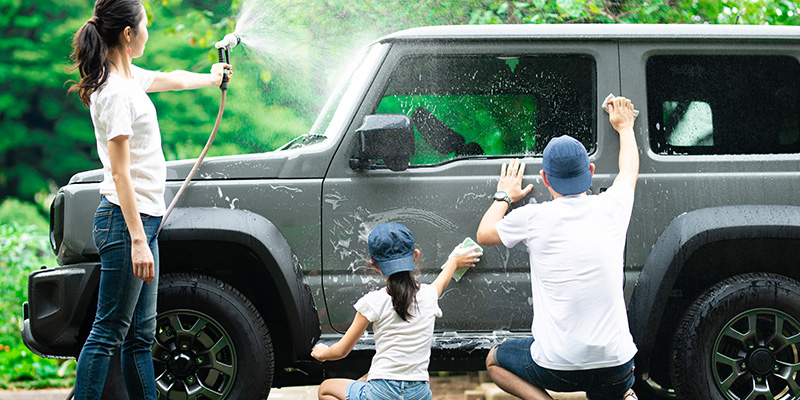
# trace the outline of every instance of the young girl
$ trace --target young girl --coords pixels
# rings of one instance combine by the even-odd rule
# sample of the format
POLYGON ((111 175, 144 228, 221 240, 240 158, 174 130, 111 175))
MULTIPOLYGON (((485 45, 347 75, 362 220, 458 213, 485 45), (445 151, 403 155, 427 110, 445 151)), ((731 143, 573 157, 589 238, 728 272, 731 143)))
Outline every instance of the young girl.
POLYGON ((142 56, 148 38, 147 17, 141 0, 96 0, 93 17, 75 34, 73 57, 82 79, 70 87, 70 92, 77 91, 81 101, 90 111, 97 141, 98 152, 104 171, 104 178, 99 187, 102 200, 94 216, 93 237, 101 259, 101 272, 96 316, 91 330, 78 359, 75 393, 75 399, 100 399, 111 355, 121 345, 122 372, 129 399, 157 399, 151 351, 156 325, 156 297, 159 269, 156 230, 165 211, 164 196, 166 168, 155 109, 146 92, 220 86, 226 64, 214 64, 209 75, 180 71, 161 73, 141 69, 132 64, 132 59, 142 56))
POLYGON ((404 225, 396 223, 386 223, 377 226, 369 235, 368 244, 371 259, 370 264, 384 276, 387 282, 386 288, 370 292, 357 301, 354 307, 357 311, 354 320, 341 340, 330 347, 318 343, 312 351, 312 356, 319 361, 336 360, 346 357, 364 332, 370 322, 374 324, 376 354, 373 358, 366 383, 345 379, 329 379, 324 381, 319 389, 318 396, 320 400, 401 399, 408 400, 431 399, 432 395, 429 386, 428 366, 435 318, 443 315, 437 301, 450 281, 455 268, 472 267, 479 259, 479 255, 472 251, 467 251, 460 255, 451 255, 442 271, 432 284, 418 284, 412 274, 420 251, 414 248, 413 235, 404 225))

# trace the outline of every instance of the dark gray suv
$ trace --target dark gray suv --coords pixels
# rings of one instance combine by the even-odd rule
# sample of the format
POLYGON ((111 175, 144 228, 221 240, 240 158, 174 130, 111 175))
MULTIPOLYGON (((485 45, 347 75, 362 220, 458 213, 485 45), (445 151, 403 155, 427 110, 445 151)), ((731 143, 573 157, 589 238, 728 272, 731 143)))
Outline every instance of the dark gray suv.
MULTIPOLYGON (((502 162, 523 157, 534 189, 527 201, 548 201, 550 196, 538 176, 544 146, 551 137, 569 133, 584 143, 597 170, 590 191, 597 194, 610 186, 617 170, 618 138, 600 105, 609 92, 631 98, 641 113, 634 125, 642 163, 625 255, 625 290, 631 329, 638 347, 636 373, 641 397, 677 397, 683 399, 795 399, 800 392, 800 27, 609 25, 453 26, 412 29, 381 38, 366 49, 352 75, 341 83, 311 131, 274 152, 212 158, 205 162, 160 235, 161 273, 157 338, 153 350, 159 390, 167 398, 216 399, 265 398, 271 387, 317 383, 327 376, 362 376, 374 351, 371 333, 365 336, 347 359, 322 365, 308 356, 315 342, 338 339, 354 317, 353 302, 384 282, 367 264, 367 233, 380 222, 401 221, 412 230, 422 253, 420 281, 431 282, 452 248, 468 236, 474 237, 480 218, 491 201, 502 162)), ((30 349, 49 357, 76 357, 88 332, 96 303, 99 259, 91 238, 92 214, 99 200, 100 171, 79 172, 59 193, 52 207, 51 238, 60 266, 31 273, 23 334, 30 349)), ((529 334, 531 293, 526 249, 489 247, 478 266, 450 285, 439 302, 445 314, 437 323, 430 370, 480 370, 489 347, 505 339, 529 334)), ((167 202, 191 167, 191 160, 168 163, 167 202)), ((106 391, 114 391, 116 379, 112 373, 106 391)))

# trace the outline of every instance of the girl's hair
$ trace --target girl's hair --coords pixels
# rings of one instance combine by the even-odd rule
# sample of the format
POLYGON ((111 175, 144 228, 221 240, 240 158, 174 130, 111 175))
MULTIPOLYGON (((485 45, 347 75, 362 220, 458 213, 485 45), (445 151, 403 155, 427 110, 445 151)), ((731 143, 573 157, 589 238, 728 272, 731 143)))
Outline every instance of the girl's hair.
POLYGON ((118 45, 120 34, 126 27, 130 27, 138 35, 136 29, 141 21, 142 0, 97 0, 94 9, 94 15, 75 35, 73 39, 73 50, 71 57, 74 64, 69 70, 73 71, 77 69, 82 79, 70 86, 68 93, 77 91, 80 99, 85 107, 89 107, 91 94, 107 81, 111 62, 108 58, 108 51, 118 45))
POLYGON ((420 285, 415 279, 410 271, 403 271, 392 274, 388 277, 387 288, 387 293, 391 296, 394 309, 401 318, 406 322, 411 315, 409 309, 415 301, 415 297, 420 285))

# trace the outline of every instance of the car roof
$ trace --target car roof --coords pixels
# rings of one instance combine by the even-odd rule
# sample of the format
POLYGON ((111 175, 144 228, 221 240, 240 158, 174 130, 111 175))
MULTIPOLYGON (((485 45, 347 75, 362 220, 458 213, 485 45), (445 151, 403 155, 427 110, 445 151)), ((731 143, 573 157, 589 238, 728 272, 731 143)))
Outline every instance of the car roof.
POLYGON ((382 43, 402 41, 461 40, 533 39, 540 40, 595 40, 599 39, 632 40, 710 39, 735 40, 800 40, 800 26, 735 25, 679 24, 517 24, 513 25, 467 25, 431 26, 408 29, 385 36, 376 42, 382 43))

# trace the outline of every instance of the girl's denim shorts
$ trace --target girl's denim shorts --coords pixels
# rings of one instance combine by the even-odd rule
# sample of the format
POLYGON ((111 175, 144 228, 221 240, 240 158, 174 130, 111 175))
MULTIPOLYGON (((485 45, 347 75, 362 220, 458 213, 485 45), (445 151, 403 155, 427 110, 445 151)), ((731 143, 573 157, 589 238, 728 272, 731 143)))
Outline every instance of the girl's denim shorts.
POLYGON ((404 381, 392 380, 374 379, 366 382, 356 381, 349 383, 346 390, 346 400, 395 400, 399 399, 406 400, 431 400, 432 394, 428 381, 404 381))

